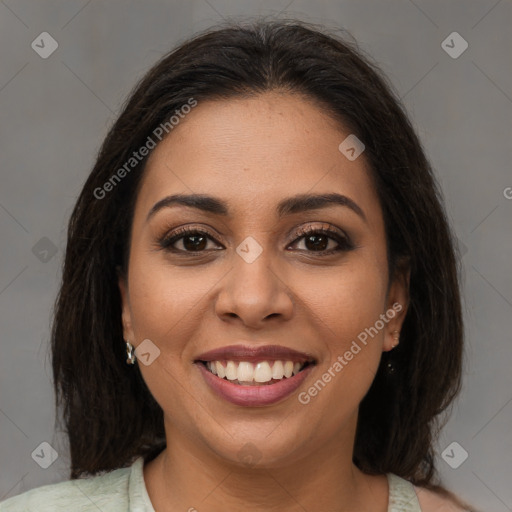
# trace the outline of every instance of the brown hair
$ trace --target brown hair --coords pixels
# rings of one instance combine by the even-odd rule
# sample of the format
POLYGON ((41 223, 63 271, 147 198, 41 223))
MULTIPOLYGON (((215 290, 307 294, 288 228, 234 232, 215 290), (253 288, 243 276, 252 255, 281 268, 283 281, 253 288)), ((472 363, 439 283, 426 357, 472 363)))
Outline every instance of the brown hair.
POLYGON ((162 411, 147 388, 137 365, 127 366, 122 328, 120 295, 117 283, 117 270, 126 273, 133 211, 146 160, 142 160, 106 197, 97 200, 95 193, 144 143, 153 130, 189 100, 226 99, 278 89, 304 95, 319 103, 325 110, 365 144, 365 153, 384 214, 390 278, 404 260, 410 265, 410 301, 398 348, 383 356, 373 384, 361 404, 353 460, 362 471, 374 474, 394 473, 419 485, 434 487, 435 470, 433 445, 440 425, 439 418, 460 389, 463 331, 456 248, 436 180, 403 106, 378 67, 353 42, 296 20, 232 24, 198 35, 162 58, 139 82, 106 137, 93 168, 84 185, 70 219, 61 288, 56 302, 51 344, 56 406, 60 410, 70 445, 71 478, 127 466, 139 455, 150 461, 166 446, 162 411), (391 375, 385 370, 392 361, 395 371, 391 375))

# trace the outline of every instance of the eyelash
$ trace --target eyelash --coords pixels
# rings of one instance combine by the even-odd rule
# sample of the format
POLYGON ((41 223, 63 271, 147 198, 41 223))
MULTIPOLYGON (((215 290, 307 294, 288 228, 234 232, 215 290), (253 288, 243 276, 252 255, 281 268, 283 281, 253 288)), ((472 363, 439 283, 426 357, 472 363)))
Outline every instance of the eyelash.
MULTIPOLYGON (((307 227, 298 231, 295 235, 295 239, 291 245, 308 236, 313 235, 324 235, 338 243, 338 247, 333 249, 320 251, 300 250, 308 253, 317 254, 323 256, 328 256, 340 252, 347 252, 356 248, 349 238, 340 234, 339 232, 331 228, 311 228, 307 227)), ((184 227, 177 230, 169 236, 165 236, 159 240, 158 245, 163 249, 176 254, 183 255, 195 255, 207 252, 207 249, 199 251, 189 251, 173 248, 172 244, 181 239, 193 235, 202 235, 212 240, 218 244, 214 237, 207 231, 196 228, 184 227)))

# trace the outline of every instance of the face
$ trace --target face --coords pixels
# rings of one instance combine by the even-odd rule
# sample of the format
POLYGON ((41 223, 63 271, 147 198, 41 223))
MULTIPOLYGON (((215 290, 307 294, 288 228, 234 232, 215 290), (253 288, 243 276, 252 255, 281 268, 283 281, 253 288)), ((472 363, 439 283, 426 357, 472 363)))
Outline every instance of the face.
POLYGON ((151 153, 135 206, 128 271, 118 282, 122 293, 124 337, 144 354, 145 364, 136 360, 149 389, 164 411, 168 447, 179 438, 201 453, 240 465, 247 456, 272 466, 292 462, 337 443, 352 449, 358 406, 371 385, 383 351, 392 349, 395 330, 400 330, 407 304, 407 278, 398 278, 388 284, 385 231, 381 207, 363 154, 351 161, 337 147, 350 134, 307 99, 296 95, 272 92, 250 98, 200 102, 151 153), (184 204, 163 199, 176 195, 207 195, 211 200, 184 204), (331 201, 303 201, 306 196, 330 195, 331 201), (296 374, 282 376, 292 362, 296 374))

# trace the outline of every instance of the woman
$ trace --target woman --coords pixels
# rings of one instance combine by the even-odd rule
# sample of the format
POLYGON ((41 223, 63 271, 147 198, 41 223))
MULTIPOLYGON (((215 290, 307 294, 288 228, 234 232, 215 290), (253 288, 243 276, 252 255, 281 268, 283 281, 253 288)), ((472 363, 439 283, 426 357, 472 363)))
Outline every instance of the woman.
POLYGON ((361 55, 356 45, 299 22, 262 22, 224 27, 195 37, 164 57, 139 83, 103 144, 94 167, 80 195, 70 221, 62 285, 56 305, 52 342, 55 391, 70 444, 72 480, 31 490, 0 504, 0 510, 58 510, 255 511, 409 511, 468 510, 436 481, 433 448, 441 416, 460 389, 463 330, 454 240, 433 173, 402 107, 377 66, 361 55))

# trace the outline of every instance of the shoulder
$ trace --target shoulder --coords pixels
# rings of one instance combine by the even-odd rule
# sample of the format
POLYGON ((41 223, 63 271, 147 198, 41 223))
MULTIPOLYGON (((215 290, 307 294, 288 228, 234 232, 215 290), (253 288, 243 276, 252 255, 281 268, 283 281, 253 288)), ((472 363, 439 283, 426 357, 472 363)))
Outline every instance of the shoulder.
POLYGON ((422 512, 471 512, 468 506, 462 503, 457 497, 450 493, 446 495, 421 487, 414 486, 414 487, 422 512))
POLYGON ((128 508, 128 491, 130 472, 130 468, 121 468, 104 474, 46 485, 32 489, 16 496, 10 498, 0 503, 0 512, 67 512, 71 510, 75 512, 84 512, 101 510, 103 512, 119 512, 128 508))

